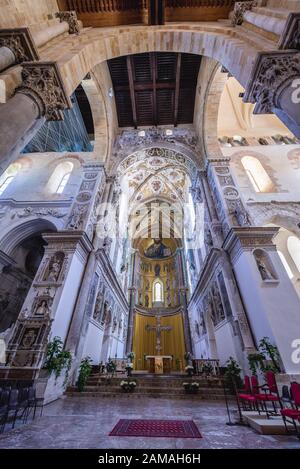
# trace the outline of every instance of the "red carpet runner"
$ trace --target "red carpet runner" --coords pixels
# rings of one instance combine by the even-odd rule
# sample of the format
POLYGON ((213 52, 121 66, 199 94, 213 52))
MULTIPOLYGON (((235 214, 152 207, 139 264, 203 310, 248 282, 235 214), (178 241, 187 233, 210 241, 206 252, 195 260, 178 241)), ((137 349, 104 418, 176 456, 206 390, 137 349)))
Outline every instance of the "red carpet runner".
POLYGON ((109 435, 111 436, 136 437, 155 437, 178 438, 202 438, 202 437, 196 425, 193 421, 173 420, 128 420, 122 419, 118 423, 109 435))

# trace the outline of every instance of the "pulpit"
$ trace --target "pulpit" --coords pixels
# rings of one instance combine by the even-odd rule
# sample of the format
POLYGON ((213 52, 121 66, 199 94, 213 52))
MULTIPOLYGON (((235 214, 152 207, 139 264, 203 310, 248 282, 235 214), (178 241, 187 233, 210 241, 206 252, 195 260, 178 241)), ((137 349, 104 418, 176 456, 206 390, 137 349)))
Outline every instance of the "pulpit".
POLYGON ((149 364, 148 368, 150 373, 161 374, 166 373, 170 373, 171 371, 171 366, 172 356, 146 356, 146 359, 149 364))

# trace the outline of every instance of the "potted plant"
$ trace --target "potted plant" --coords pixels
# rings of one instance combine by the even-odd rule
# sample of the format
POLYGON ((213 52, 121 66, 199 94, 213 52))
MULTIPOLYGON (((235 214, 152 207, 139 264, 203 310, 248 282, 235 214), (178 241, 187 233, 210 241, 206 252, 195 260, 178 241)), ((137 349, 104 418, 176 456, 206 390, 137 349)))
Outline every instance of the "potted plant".
POLYGON ((70 352, 63 349, 63 343, 60 337, 56 336, 47 346, 45 362, 43 367, 50 375, 53 371, 55 375, 55 384, 61 375, 63 370, 65 370, 65 377, 63 385, 66 386, 72 362, 72 356, 70 352))
POLYGON ((130 352, 129 354, 128 352, 127 359, 126 369, 127 375, 128 377, 132 376, 133 365, 133 361, 135 357, 135 353, 134 352, 130 352))
POLYGON ((116 364, 110 357, 106 365, 106 367, 107 373, 111 373, 111 374, 113 377, 116 370, 116 364))
POLYGON ((183 386, 186 392, 192 394, 196 394, 198 392, 199 388, 199 383, 195 382, 185 382, 184 381, 183 386))
POLYGON ((79 370, 79 374, 78 378, 77 385, 79 392, 83 392, 84 388, 89 377, 92 371, 92 361, 90 357, 85 357, 81 362, 79 370))
POLYGON ((226 363, 226 370, 224 375, 225 381, 226 386, 229 388, 232 393, 234 393, 236 388, 239 389, 242 387, 242 380, 240 375, 241 373, 241 369, 239 365, 236 360, 232 357, 229 357, 229 358, 226 363))
POLYGON ((129 380, 122 380, 120 384, 121 387, 124 392, 129 393, 134 391, 136 387, 137 384, 135 380, 131 380, 127 379, 129 380))
POLYGON ((194 373, 194 367, 191 365, 187 365, 185 368, 185 370, 189 377, 192 377, 194 373))

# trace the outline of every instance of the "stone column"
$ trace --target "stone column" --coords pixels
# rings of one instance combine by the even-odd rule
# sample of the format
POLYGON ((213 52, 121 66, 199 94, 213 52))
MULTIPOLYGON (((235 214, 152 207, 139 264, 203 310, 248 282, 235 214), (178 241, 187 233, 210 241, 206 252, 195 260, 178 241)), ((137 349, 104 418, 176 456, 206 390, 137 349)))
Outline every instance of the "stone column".
MULTIPOLYGON (((259 53, 253 68, 243 99, 246 102, 256 103, 254 114, 268 114, 275 113, 296 136, 300 138, 300 70, 299 52, 295 50, 285 50, 287 51, 264 52, 259 53)), ((300 42, 300 33, 299 35, 299 44, 300 42)))
POLYGON ((0 72, 1 72, 6 69, 13 65, 15 62, 15 56, 11 49, 8 49, 10 48, 3 46, 5 47, 0 47, 0 72))
POLYGON ((299 364, 294 363, 292 357, 294 340, 299 338, 300 324, 299 305, 299 298, 288 276, 276 250, 276 246, 272 242, 273 237, 277 234, 279 228, 251 228, 232 228, 229 233, 224 243, 224 247, 229 253, 241 295, 256 344, 266 335, 279 349, 285 372, 289 374, 299 374, 299 364))
POLYGON ((133 339, 134 321, 135 317, 134 316, 135 298, 136 294, 135 279, 135 275, 137 270, 137 266, 138 258, 136 251, 133 251, 131 255, 131 277, 130 288, 128 289, 129 293, 129 307, 128 328, 126 346, 126 355, 132 351, 133 339))
MULTIPOLYGON (((215 159, 209 158, 207 166, 207 175, 211 193, 214 203, 215 209, 218 215, 219 220, 222 226, 222 237, 226 236, 232 226, 251 226, 251 221, 249 215, 243 203, 238 189, 231 174, 230 165, 230 158, 221 158, 215 159)), ((217 227, 219 231, 219 242, 221 239, 220 226, 218 223, 217 227)))
POLYGON ((0 133, 1 137, 0 142, 0 162, 1 168, 6 169, 12 161, 10 156, 23 138, 32 127, 34 123, 39 117, 39 109, 37 104, 29 97, 24 94, 17 94, 6 103, 0 106, 0 133))
POLYGON ((58 67, 55 63, 26 63, 23 67, 22 77, 23 81, 21 86, 16 90, 16 95, 0 107, 0 133, 1 137, 0 148, 0 166, 3 168, 2 162, 5 161, 6 167, 13 162, 12 159, 15 154, 14 150, 32 129, 37 119, 60 120, 63 118, 63 110, 71 106, 70 101, 65 91, 58 67))

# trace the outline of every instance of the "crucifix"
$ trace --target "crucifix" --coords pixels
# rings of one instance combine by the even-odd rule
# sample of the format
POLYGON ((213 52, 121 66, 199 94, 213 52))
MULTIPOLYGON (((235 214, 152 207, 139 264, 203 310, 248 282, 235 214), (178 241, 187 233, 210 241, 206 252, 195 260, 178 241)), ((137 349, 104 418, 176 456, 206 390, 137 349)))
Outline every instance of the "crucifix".
POLYGON ((161 316, 156 316, 156 326, 152 326, 148 324, 145 326, 146 331, 155 331, 156 333, 156 351, 157 351, 159 355, 162 349, 161 344, 161 332, 164 331, 171 331, 173 327, 169 326, 162 326, 161 323, 161 316))

